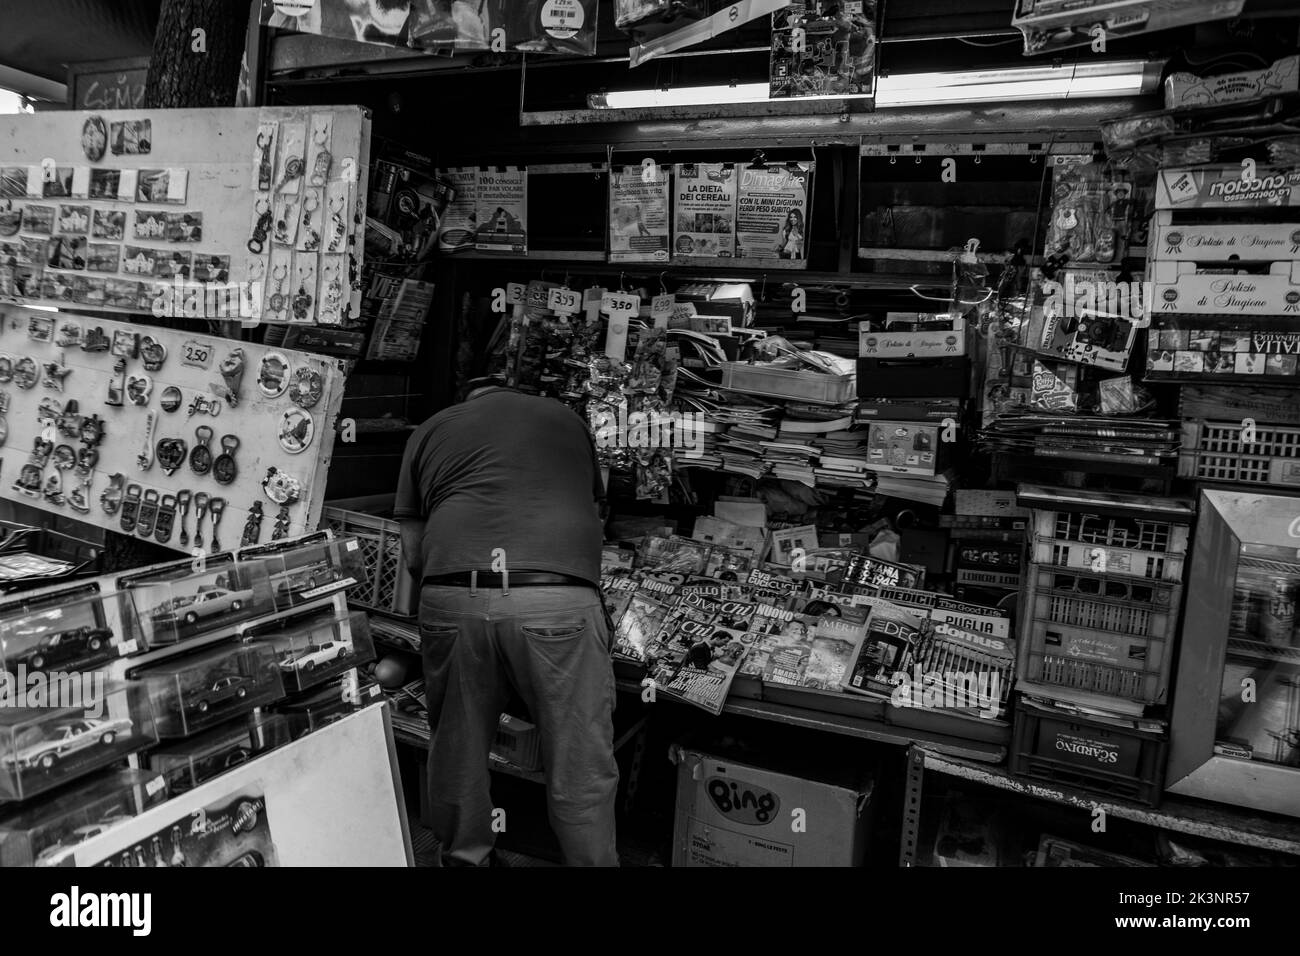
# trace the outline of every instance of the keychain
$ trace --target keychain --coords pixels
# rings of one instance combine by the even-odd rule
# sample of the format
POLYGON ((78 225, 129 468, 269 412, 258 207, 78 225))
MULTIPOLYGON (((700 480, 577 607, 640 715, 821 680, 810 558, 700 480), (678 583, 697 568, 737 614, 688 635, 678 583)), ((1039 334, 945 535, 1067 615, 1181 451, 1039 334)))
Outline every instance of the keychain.
POLYGON ((80 480, 77 486, 68 496, 68 504, 75 511, 82 514, 87 514, 90 510, 90 488, 92 477, 90 473, 82 473, 79 469, 80 480))
POLYGON ((299 231, 298 250, 303 251, 313 252, 320 250, 321 240, 321 231, 314 226, 315 213, 320 205, 320 190, 308 190, 304 196, 302 205, 303 211, 299 231))
POLYGON ((156 421, 155 413, 151 411, 148 415, 145 432, 143 449, 138 456, 137 463, 140 470, 148 471, 153 463, 154 450, 153 437, 156 421))
POLYGON ((242 286, 243 305, 242 310, 244 318, 259 318, 261 313, 260 302, 260 295, 254 295, 261 292, 261 281, 265 273, 265 264, 261 258, 248 260, 248 279, 242 286))
POLYGON ((194 542, 195 546, 201 549, 203 545, 203 526, 209 502, 209 495, 204 492, 194 493, 193 500, 195 508, 195 527, 194 542))
POLYGON ((346 233, 346 223, 343 213, 347 198, 345 194, 341 196, 334 196, 329 199, 329 209, 331 220, 331 231, 327 251, 332 252, 342 252, 346 233))
POLYGON ((294 156, 289 158, 286 162, 283 176, 280 183, 275 190, 278 193, 284 192, 287 187, 302 177, 304 169, 304 162, 302 158, 298 156, 294 156))
POLYGON ((312 186, 324 186, 327 182, 333 157, 327 147, 331 131, 330 124, 327 122, 313 129, 313 142, 318 147, 310 180, 312 186))
POLYGON ((166 438, 158 441, 156 449, 156 458, 165 475, 172 476, 185 460, 187 449, 185 440, 179 438, 166 438))
POLYGON ((255 210, 256 218, 254 223, 252 235, 247 243, 247 249, 257 256, 264 252, 268 236, 271 231, 273 221, 270 200, 259 198, 255 204, 255 210))
POLYGON ((275 291, 271 295, 268 305, 272 313, 281 313, 285 310, 287 303, 284 291, 284 284, 288 274, 288 267, 285 263, 281 263, 272 269, 272 277, 276 283, 275 291))
POLYGON ((129 533, 133 532, 135 528, 140 504, 142 489, 139 484, 132 483, 127 486, 124 499, 121 504, 121 511, 120 526, 123 531, 129 533))
POLYGON ((256 144, 260 154, 257 168, 258 172, 257 187, 259 192, 264 192, 270 189, 273 181, 273 170, 271 158, 271 148, 274 142, 274 133, 266 130, 259 130, 256 139, 256 144))
POLYGON ((273 528, 271 539, 273 541, 282 539, 288 536, 290 523, 289 510, 287 505, 282 505, 277 515, 277 518, 273 528))
POLYGON ((213 496, 210 500, 209 505, 209 509, 212 519, 212 549, 215 553, 221 550, 218 534, 218 527, 226 506, 226 501, 223 497, 213 496))
POLYGON ((174 494, 165 494, 162 499, 158 514, 154 538, 160 543, 166 544, 170 540, 174 524, 177 498, 174 494))
POLYGON ((215 461, 212 465, 213 474, 218 484, 227 485, 234 481, 238 473, 234 457, 234 453, 240 445, 240 441, 236 435, 224 435, 221 439, 222 454, 215 461))
POLYGON ((102 492, 100 500, 103 511, 110 516, 116 513, 121 503, 125 476, 120 473, 116 473, 110 477, 109 486, 102 492))
POLYGON ((209 445, 214 433, 212 428, 206 425, 201 425, 195 429, 196 443, 190 453, 189 463, 192 471, 198 475, 206 475, 212 468, 212 456, 209 445))
POLYGON ((177 508, 180 518, 180 530, 179 541, 182 547, 188 546, 189 540, 189 536, 186 527, 186 521, 188 516, 191 497, 191 493, 189 489, 183 489, 176 494, 177 508))
POLYGON ((248 513, 241 540, 241 546, 255 545, 260 537, 263 514, 261 501, 254 501, 248 513))
POLYGON ((137 530, 140 535, 147 538, 153 534, 158 513, 159 493, 156 489, 150 489, 144 492, 143 501, 140 507, 136 525, 137 530))

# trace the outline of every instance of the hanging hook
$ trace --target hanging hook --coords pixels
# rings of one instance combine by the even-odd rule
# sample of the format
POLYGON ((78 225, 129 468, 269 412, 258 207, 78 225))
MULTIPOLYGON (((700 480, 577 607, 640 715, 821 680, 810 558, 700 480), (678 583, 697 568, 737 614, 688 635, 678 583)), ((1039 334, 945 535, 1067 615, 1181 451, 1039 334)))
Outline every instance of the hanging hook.
POLYGON ((762 275, 760 290, 759 301, 766 301, 766 289, 767 277, 765 272, 762 275))
POLYGON ((667 295, 668 293, 665 280, 666 275, 666 271, 660 273, 659 278, 660 285, 661 289, 661 294, 667 295))
POLYGON ((621 271, 619 277, 619 287, 621 292, 626 292, 627 290, 625 279, 626 273, 621 271))

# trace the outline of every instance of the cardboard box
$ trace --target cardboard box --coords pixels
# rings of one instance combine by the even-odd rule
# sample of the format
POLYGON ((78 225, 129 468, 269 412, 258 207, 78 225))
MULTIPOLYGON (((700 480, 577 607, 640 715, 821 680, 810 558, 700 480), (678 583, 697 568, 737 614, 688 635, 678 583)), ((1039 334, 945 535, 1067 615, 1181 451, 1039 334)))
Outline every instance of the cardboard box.
POLYGON ((672 748, 678 771, 672 866, 715 866, 849 867, 862 865, 865 854, 874 782, 867 770, 840 767, 812 770, 795 758, 762 756, 760 766, 752 755, 734 760, 741 753, 733 748, 687 743, 672 748))
POLYGON ((1294 55, 1277 60, 1267 69, 1241 72, 1205 77, 1183 72, 1173 73, 1166 78, 1164 86, 1165 104, 1166 109, 1214 106, 1257 99, 1288 92, 1295 92, 1300 84, 1300 56, 1294 55))
POLYGON ((1156 214, 1151 249, 1152 256, 1166 262, 1226 262, 1232 260, 1247 262, 1272 262, 1300 257, 1300 223, 1225 223, 1190 225, 1170 224, 1171 212, 1165 211, 1156 214))
POLYGON ((1168 313, 1211 315, 1219 316, 1300 315, 1300 261, 1281 261, 1273 263, 1268 274, 1240 275, 1214 274, 1197 274, 1195 262, 1156 262, 1153 266, 1152 291, 1148 301, 1151 314, 1168 313))
POLYGON ((1221 164, 1203 167, 1162 169, 1157 173, 1155 209, 1216 208, 1245 208, 1265 206, 1300 206, 1300 170, 1262 166, 1257 167, 1255 179, 1243 179, 1241 165, 1221 164))
POLYGON ((873 330, 871 321, 859 322, 859 356, 878 358, 935 358, 963 356, 967 353, 967 327, 964 317, 955 317, 946 329, 897 329, 873 330))
POLYGON ((1093 44, 1099 36, 1110 42, 1138 35, 1202 22, 1232 18, 1240 15, 1246 0, 1018 0, 1011 24, 1023 33, 1025 54, 1035 54, 1093 44))
POLYGON ((687 284, 676 291, 676 301, 693 303, 698 314, 725 315, 731 320, 732 327, 743 328, 752 324, 755 308, 755 300, 752 288, 748 283, 717 283, 701 282, 687 284))

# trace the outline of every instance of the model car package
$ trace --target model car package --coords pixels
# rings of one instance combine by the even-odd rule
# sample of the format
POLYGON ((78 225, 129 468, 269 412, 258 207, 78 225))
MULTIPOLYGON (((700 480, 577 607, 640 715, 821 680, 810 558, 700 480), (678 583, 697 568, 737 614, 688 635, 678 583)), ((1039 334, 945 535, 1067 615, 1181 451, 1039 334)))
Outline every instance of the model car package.
POLYGON ((273 647, 256 644, 227 644, 207 651, 168 660, 137 671, 131 675, 146 686, 157 717, 158 736, 164 739, 185 738, 284 697, 284 685, 273 647))
POLYGON ((151 646, 170 644, 220 628, 225 628, 272 611, 274 606, 266 565, 260 561, 235 562, 197 559, 192 562, 182 562, 122 578, 118 584, 131 595, 139 635, 151 646))
POLYGON ((807 2, 795 2, 772 14, 772 50, 770 68, 770 95, 771 99, 810 96, 870 94, 873 90, 876 46, 876 5, 874 0, 863 2, 827 2, 811 0, 807 2))
POLYGON ((14 808, 0 815, 0 868, 56 865, 76 846, 166 800, 170 792, 161 774, 146 770, 115 769, 94 774, 42 801, 14 808))
POLYGON ((1245 5, 1245 0, 1018 0, 1011 24, 1022 32, 1025 55, 1053 52, 1072 47, 1089 46, 1096 50, 1104 50, 1106 43, 1149 32, 1237 17, 1245 5))
POLYGON ((168 791, 173 795, 189 791, 210 779, 274 748, 289 742, 291 737, 288 721, 280 714, 256 713, 245 718, 224 723, 194 737, 158 747, 148 754, 148 766, 166 781, 168 791))
POLYGON ((0 675, 0 800, 23 801, 99 769, 158 742, 150 696, 138 681, 108 681, 102 672, 66 675, 55 681, 29 675, 23 684, 8 678, 7 671, 0 675))
POLYGON ((269 578, 268 582, 275 608, 282 611, 319 601, 329 595, 355 586, 366 578, 359 539, 349 537, 341 540, 319 541, 286 550, 273 544, 241 550, 240 561, 261 560, 269 578))
POLYGON ((283 681, 291 692, 299 692, 319 685, 351 669, 374 659, 375 653, 368 617, 365 613, 339 614, 331 606, 315 611, 306 611, 262 625, 255 625, 241 632, 243 639, 258 646, 272 648, 283 681))
POLYGON ((51 595, 48 599, 29 599, 23 608, 0 615, 0 671, 23 678, 33 673, 83 671, 97 669, 116 659, 148 649, 147 641, 139 632, 134 620, 134 605, 127 595, 114 593, 79 599, 51 595))
POLYGON ((1119 284, 1076 277, 1072 272, 1063 283, 1050 283, 1045 286, 1041 304, 1031 309, 1026 323, 1024 344, 1039 355, 1055 360, 1095 366, 1109 371, 1122 372, 1127 368, 1138 327, 1143 321, 1144 302, 1136 283, 1125 284, 1117 291, 1119 284))

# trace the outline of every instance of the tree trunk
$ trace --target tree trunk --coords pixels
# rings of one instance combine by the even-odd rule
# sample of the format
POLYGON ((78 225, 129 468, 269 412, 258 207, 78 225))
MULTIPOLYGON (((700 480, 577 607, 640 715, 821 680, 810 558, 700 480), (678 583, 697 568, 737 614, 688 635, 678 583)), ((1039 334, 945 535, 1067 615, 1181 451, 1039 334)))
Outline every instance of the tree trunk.
POLYGON ((250 0, 162 0, 144 95, 144 108, 205 108, 234 106, 250 13, 250 0))
MULTIPOLYGON (((250 15, 250 0, 162 0, 142 105, 148 109, 234 107, 250 15)), ((134 535, 106 531, 103 569, 108 573, 176 559, 178 552, 134 535)), ((141 317, 142 323, 177 328, 185 328, 185 322, 141 317)))

